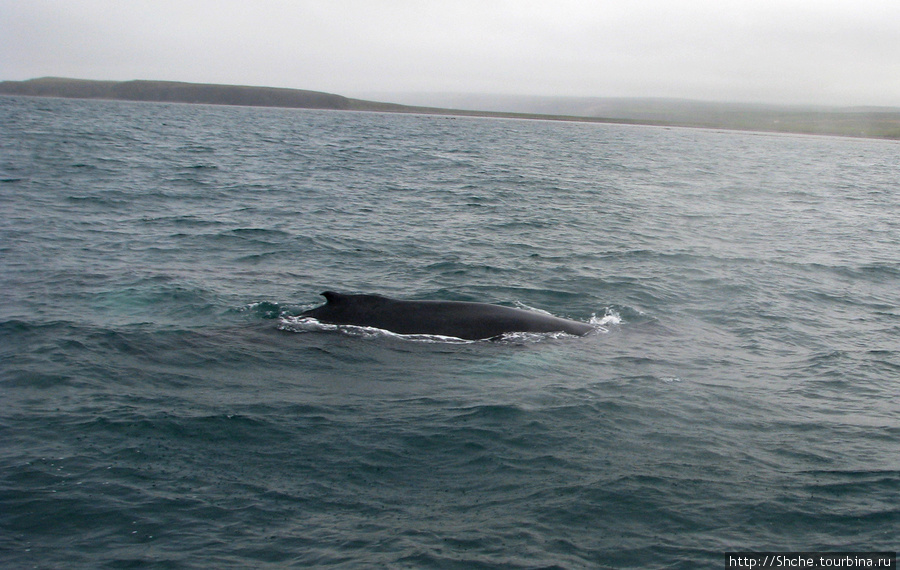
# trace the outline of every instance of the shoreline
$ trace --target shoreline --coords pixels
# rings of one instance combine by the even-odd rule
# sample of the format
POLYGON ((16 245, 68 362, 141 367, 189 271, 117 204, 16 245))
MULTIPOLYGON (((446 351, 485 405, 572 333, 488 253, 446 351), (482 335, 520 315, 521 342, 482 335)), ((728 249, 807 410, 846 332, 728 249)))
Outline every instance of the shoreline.
POLYGON ((693 102, 695 108, 690 114, 674 106, 665 113, 671 116, 664 119, 655 118, 619 116, 613 117, 474 110, 407 105, 350 98, 335 94, 297 89, 139 80, 121 82, 58 78, 41 78, 22 81, 0 81, 0 95, 170 103, 201 104, 396 113, 457 117, 491 118, 690 128, 769 133, 834 136, 883 140, 900 140, 900 109, 826 110, 803 110, 795 107, 736 105, 731 110, 723 111, 722 104, 693 102))

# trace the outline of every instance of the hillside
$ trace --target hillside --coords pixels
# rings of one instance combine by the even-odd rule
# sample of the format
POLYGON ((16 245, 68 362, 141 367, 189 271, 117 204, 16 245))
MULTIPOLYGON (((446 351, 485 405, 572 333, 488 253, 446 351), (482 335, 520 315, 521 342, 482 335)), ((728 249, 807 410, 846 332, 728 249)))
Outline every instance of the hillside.
POLYGON ((345 97, 321 92, 276 88, 185 83, 179 82, 138 80, 122 82, 98 81, 47 77, 18 82, 12 81, 0 82, 0 94, 73 98, 110 99, 136 101, 192 103, 325 109, 348 110, 351 102, 345 97))

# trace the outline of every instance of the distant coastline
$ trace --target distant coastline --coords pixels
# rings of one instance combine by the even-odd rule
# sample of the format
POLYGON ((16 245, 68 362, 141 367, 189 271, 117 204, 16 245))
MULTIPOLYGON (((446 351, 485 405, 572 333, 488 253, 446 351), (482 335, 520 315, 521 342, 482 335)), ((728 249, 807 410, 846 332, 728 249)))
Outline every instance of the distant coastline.
POLYGON ((120 82, 47 77, 22 81, 0 81, 0 95, 181 103, 380 112, 587 122, 652 125, 875 138, 900 140, 900 108, 807 108, 767 105, 754 105, 642 99, 597 99, 601 104, 582 108, 567 106, 575 114, 557 114, 456 109, 396 104, 349 98, 339 95, 315 91, 281 88, 139 80, 120 82), (596 112, 605 112, 606 116, 596 116, 596 112))

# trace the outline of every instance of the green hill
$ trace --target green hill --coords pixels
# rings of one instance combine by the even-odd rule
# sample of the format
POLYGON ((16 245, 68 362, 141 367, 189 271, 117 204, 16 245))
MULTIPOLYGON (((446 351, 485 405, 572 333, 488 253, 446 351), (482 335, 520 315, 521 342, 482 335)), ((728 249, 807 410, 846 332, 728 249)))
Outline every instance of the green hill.
POLYGON ((14 95, 142 101, 280 107, 349 110, 351 106, 348 97, 313 91, 260 87, 187 83, 179 82, 135 80, 123 82, 97 81, 48 77, 18 82, 12 81, 0 82, 0 93, 14 95))

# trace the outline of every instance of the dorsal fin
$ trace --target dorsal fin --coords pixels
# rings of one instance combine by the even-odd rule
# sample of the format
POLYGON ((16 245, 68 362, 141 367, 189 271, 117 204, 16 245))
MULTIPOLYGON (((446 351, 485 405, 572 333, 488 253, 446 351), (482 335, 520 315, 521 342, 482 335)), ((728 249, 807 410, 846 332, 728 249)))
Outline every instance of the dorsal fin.
POLYGON ((326 291, 320 294, 326 298, 327 303, 334 304, 338 303, 343 300, 346 296, 342 294, 331 291, 326 291))

